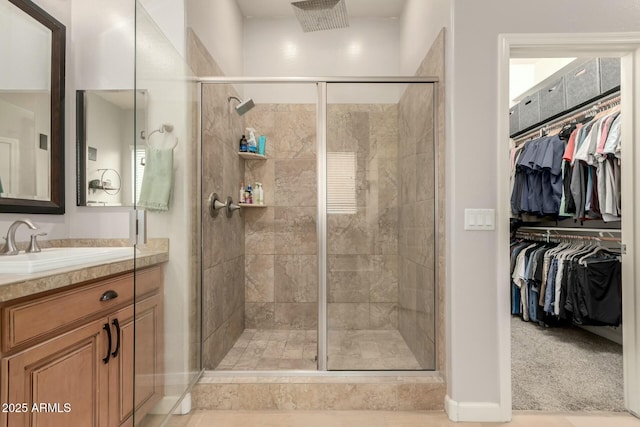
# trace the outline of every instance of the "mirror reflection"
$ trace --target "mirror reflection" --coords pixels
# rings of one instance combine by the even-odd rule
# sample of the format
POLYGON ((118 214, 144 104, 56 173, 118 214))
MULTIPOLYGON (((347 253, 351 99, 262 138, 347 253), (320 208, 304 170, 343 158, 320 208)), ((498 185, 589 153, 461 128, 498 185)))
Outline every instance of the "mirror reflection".
POLYGON ((82 206, 134 206, 134 194, 139 194, 140 180, 136 180, 136 172, 140 178, 144 167, 145 143, 141 136, 142 131, 146 129, 146 92, 129 90, 77 90, 77 112, 78 196, 77 205, 82 206))
POLYGON ((4 59, 0 68, 0 197, 6 198, 51 201, 51 152, 50 148, 51 130, 51 77, 52 31, 37 21, 15 5, 9 2, 0 2, 0 57, 4 59))

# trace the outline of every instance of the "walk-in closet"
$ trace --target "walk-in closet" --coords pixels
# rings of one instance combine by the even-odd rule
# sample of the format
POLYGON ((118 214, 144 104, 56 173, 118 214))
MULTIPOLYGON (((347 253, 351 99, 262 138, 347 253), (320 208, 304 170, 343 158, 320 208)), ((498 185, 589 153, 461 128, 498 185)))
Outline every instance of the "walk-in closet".
POLYGON ((513 410, 568 411, 625 411, 622 342, 622 255, 625 249, 622 243, 621 210, 624 145, 621 136, 621 73, 620 58, 599 57, 595 58, 512 58, 510 65, 510 196, 511 229, 509 285, 510 291, 513 410))

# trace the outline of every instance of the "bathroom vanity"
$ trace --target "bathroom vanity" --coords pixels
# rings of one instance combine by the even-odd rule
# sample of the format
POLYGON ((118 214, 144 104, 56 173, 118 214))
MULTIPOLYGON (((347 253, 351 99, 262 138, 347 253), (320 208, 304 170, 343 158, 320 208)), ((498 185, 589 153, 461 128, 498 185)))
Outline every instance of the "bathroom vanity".
POLYGON ((156 254, 139 263, 145 266, 136 270, 134 284, 133 261, 129 260, 72 270, 23 282, 24 295, 15 294, 9 299, 0 299, 0 400, 3 406, 0 412, 0 427, 42 426, 133 426, 134 405, 138 421, 161 399, 163 392, 163 266, 166 256, 156 254), (45 284, 45 292, 34 292, 39 284, 45 284), (74 283, 66 286, 65 278, 74 283))

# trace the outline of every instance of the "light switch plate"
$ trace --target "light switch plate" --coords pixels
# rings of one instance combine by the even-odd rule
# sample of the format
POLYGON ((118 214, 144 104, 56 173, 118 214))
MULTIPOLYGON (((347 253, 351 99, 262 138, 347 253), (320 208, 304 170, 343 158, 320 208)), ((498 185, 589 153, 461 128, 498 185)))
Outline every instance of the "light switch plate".
POLYGON ((488 231, 495 230, 495 209, 465 209, 465 224, 464 229, 474 231, 488 231))

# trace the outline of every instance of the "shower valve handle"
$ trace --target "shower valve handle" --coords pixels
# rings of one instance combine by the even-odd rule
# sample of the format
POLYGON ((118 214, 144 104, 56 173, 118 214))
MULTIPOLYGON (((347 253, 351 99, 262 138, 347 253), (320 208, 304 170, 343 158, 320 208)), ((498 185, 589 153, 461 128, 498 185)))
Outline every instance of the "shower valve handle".
POLYGON ((233 203, 233 201, 231 197, 227 197, 226 203, 227 211, 227 217, 230 218, 232 217, 234 211, 239 210, 241 207, 238 205, 233 203))
POLYGON ((223 208, 227 207, 227 203, 222 203, 217 193, 212 193, 209 197, 209 211, 211 216, 215 218, 218 215, 218 211, 223 208))

